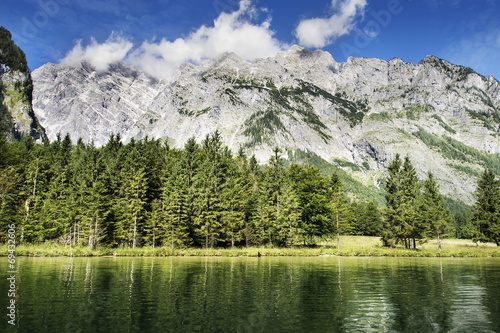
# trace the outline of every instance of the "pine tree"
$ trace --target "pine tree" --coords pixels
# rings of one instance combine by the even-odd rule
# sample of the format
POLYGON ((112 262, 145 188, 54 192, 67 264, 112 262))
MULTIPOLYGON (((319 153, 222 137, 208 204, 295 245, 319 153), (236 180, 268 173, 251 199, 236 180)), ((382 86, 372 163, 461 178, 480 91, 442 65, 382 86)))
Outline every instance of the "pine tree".
POLYGON ((162 222, 164 218, 164 206, 163 201, 159 199, 155 199, 151 204, 151 209, 147 212, 147 216, 146 221, 144 228, 145 235, 144 236, 145 243, 152 246, 154 249, 161 241, 161 235, 164 234, 164 230, 162 230, 163 224, 162 222))
POLYGON ((410 159, 407 155, 403 164, 402 173, 403 178, 402 181, 403 199, 404 197, 401 213, 403 217, 403 235, 402 235, 405 245, 408 239, 408 243, 407 248, 411 247, 410 240, 413 244, 413 248, 416 249, 416 241, 424 239, 427 228, 420 216, 420 212, 418 208, 418 204, 420 199, 420 186, 418 177, 416 171, 411 163, 410 159))
POLYGON ((118 223, 117 238, 121 238, 122 245, 124 240, 133 248, 138 246, 142 233, 142 225, 146 211, 146 195, 148 188, 148 181, 145 169, 146 164, 140 153, 142 146, 141 142, 132 141, 127 147, 129 151, 120 151, 127 155, 125 157, 126 162, 125 166, 121 171, 120 175, 122 183, 121 190, 119 194, 118 202, 120 206, 118 214, 121 215, 118 223))
POLYGON ((343 185, 338 175, 334 173, 330 178, 329 183, 330 189, 329 193, 333 226, 337 237, 337 248, 341 249, 340 235, 353 233, 354 229, 354 226, 356 222, 354 213, 344 195, 343 185))
POLYGON ((439 251, 442 251, 441 242, 441 237, 450 232, 451 224, 451 215, 449 211, 445 206, 445 202, 443 197, 439 192, 439 186, 434 179, 433 173, 429 171, 427 180, 424 183, 424 190, 422 200, 421 212, 422 224, 428 228, 427 234, 431 237, 437 237, 439 251))
POLYGON ((260 174, 259 185, 259 197, 257 211, 257 217, 255 221, 256 234, 260 241, 272 244, 279 241, 277 238, 278 230, 276 223, 277 220, 281 219, 281 213, 280 206, 282 203, 282 187, 285 181, 285 176, 284 161, 280 154, 281 150, 275 147, 274 154, 270 160, 270 165, 260 174))
POLYGON ((416 248, 416 241, 424 238, 426 229, 419 214, 418 204, 420 195, 420 189, 419 180, 408 156, 406 157, 403 164, 398 153, 395 158, 388 167, 389 176, 386 181, 386 193, 387 208, 385 214, 386 221, 382 231, 382 240, 386 246, 391 246, 395 243, 403 243, 406 248, 410 248, 413 240, 413 247, 416 248))
POLYGON ((229 164, 226 180, 222 188, 222 201, 223 215, 222 220, 225 231, 223 231, 227 238, 227 241, 231 241, 231 247, 235 247, 235 242, 242 240, 245 221, 245 206, 248 193, 248 185, 243 177, 243 172, 244 165, 238 166, 236 162, 231 160, 229 164))
POLYGON ((304 232, 301 226, 301 210, 299 197, 296 193, 292 184, 287 180, 282 187, 282 198, 279 216, 276 222, 278 245, 287 245, 292 248, 296 239, 304 238, 304 232))
POLYGON ((491 169, 486 169, 482 174, 478 182, 475 194, 476 195, 475 212, 472 219, 472 222, 476 230, 474 241, 479 242, 493 242, 499 245, 500 241, 500 181, 495 179, 495 175, 491 169))
POLYGON ((164 233, 163 237, 165 245, 169 245, 172 249, 175 247, 181 247, 190 244, 189 233, 189 211, 190 205, 189 196, 190 188, 188 184, 187 176, 184 168, 178 167, 170 178, 164 189, 163 197, 164 199, 165 207, 164 228, 163 226, 164 233))
POLYGON ((373 202, 370 202, 366 204, 360 203, 352 203, 351 206, 356 216, 356 232, 358 235, 371 236, 380 236, 383 224, 382 216, 380 211, 377 205, 373 202))
POLYGON ((219 133, 217 130, 215 133, 206 137, 202 144, 203 148, 201 155, 200 166, 197 173, 195 182, 196 192, 195 202, 196 208, 196 213, 195 222, 198 227, 198 233, 204 237, 204 246, 212 248, 215 246, 221 234, 222 223, 221 219, 223 211, 221 193, 226 167, 223 160, 223 154, 222 141, 219 133))
POLYGON ((322 176, 320 170, 310 165, 304 166, 293 163, 289 168, 287 172, 293 183, 294 188, 299 198, 301 214, 301 227, 304 231, 304 235, 310 242, 317 236, 323 236, 332 233, 334 229, 331 219, 330 192, 329 180, 322 176))

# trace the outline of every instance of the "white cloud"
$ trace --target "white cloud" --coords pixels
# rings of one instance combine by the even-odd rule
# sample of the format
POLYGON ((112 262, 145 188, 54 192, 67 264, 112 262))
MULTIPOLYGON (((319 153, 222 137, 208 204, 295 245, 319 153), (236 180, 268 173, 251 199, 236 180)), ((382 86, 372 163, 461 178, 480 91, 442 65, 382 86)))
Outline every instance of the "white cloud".
POLYGON ((230 13, 221 13, 212 26, 202 26, 185 38, 180 38, 174 41, 163 39, 158 43, 146 41, 136 50, 132 53, 128 60, 129 63, 144 70, 149 73, 167 78, 171 75, 177 66, 187 62, 199 63, 206 59, 214 58, 226 52, 233 52, 245 59, 251 61, 257 58, 273 56, 282 49, 282 44, 273 36, 274 32, 270 28, 270 19, 258 24, 253 24, 249 21, 257 16, 258 12, 251 4, 251 0, 242 0, 237 11, 230 13))
POLYGON ((296 29, 295 34, 300 44, 306 47, 321 48, 327 45, 334 43, 336 39, 351 32, 354 28, 356 24, 356 18, 363 15, 368 0, 332 0, 332 7, 335 13, 328 18, 314 18, 301 21, 296 29))
POLYGON ((104 44, 98 44, 93 38, 90 45, 83 49, 80 40, 61 62, 69 64, 74 64, 86 60, 98 69, 106 69, 111 62, 122 62, 141 69, 150 74, 161 78, 168 79, 179 65, 187 62, 200 63, 204 60, 213 58, 227 52, 233 52, 245 59, 251 61, 257 58, 269 57, 274 55, 286 46, 273 37, 274 33, 270 28, 270 18, 254 25, 258 13, 266 13, 265 9, 258 10, 251 4, 251 0, 240 0, 239 9, 231 13, 221 13, 218 18, 214 20, 213 26, 202 26, 184 38, 179 38, 173 41, 163 39, 159 42, 151 41, 145 41, 138 47, 134 49, 131 43, 121 38, 117 38, 112 35, 104 44))
POLYGON ((123 61, 133 46, 131 42, 121 37, 114 36, 116 34, 112 34, 104 43, 100 44, 92 37, 91 42, 87 47, 82 47, 81 40, 78 41, 72 50, 68 52, 64 58, 60 62, 63 64, 75 66, 79 64, 83 61, 87 62, 98 71, 103 71, 107 69, 110 64, 123 61))

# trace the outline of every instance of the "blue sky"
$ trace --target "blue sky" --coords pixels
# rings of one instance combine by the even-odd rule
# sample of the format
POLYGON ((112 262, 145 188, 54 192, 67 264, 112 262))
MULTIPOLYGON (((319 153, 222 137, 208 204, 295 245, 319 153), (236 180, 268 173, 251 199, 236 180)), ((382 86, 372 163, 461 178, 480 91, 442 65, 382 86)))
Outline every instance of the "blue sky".
POLYGON ((500 3, 496 0, 260 0, 152 0, 148 1, 126 0, 3 0, 0 6, 0 23, 12 32, 14 40, 26 53, 32 71, 47 62, 76 62, 86 59, 99 68, 105 68, 111 62, 118 61, 141 68, 153 74, 168 77, 176 66, 186 61, 197 63, 230 50, 250 61, 256 58, 270 56, 295 44, 330 52, 336 61, 343 62, 350 56, 382 58, 388 60, 397 56, 408 62, 418 63, 425 55, 435 55, 457 64, 471 67, 483 75, 493 75, 500 80, 500 3))

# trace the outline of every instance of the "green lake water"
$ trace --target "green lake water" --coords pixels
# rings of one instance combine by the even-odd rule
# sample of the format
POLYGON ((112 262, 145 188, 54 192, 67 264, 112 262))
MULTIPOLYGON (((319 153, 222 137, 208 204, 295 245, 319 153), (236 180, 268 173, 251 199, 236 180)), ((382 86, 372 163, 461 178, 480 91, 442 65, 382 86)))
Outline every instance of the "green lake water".
MULTIPOLYGON (((500 258, 473 259, 405 258, 348 258, 338 257, 292 258, 201 258, 175 257, 171 258, 17 258, 16 291, 16 326, 9 325, 7 314, 9 281, 4 277, 0 283, 0 304, 3 311, 0 332, 475 332, 500 332, 500 258)), ((7 276, 7 257, 0 259, 1 276, 7 276)))

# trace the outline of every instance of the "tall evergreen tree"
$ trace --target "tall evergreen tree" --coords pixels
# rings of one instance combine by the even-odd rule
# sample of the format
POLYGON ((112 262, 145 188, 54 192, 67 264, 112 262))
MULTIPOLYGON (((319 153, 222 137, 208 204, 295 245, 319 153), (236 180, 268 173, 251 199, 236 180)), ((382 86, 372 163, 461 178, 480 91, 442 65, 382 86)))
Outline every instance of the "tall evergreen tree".
POLYGON ((280 242, 277 238, 278 231, 276 223, 281 217, 280 205, 282 204, 282 187, 285 181, 285 171, 283 158, 280 156, 281 150, 275 147, 274 154, 270 160, 270 165, 260 174, 259 189, 259 201, 257 211, 256 228, 256 232, 260 241, 270 244, 274 242, 280 242))
POLYGON ((366 204, 362 203, 352 203, 351 206, 356 216, 356 232, 358 235, 371 236, 380 236, 383 224, 382 215, 377 205, 373 201, 366 204))
MULTIPOLYGON (((247 196, 249 192, 249 185, 244 177, 244 161, 241 160, 245 157, 240 155, 240 165, 238 166, 237 161, 231 160, 228 167, 225 182, 221 193, 222 199, 223 217, 224 233, 227 239, 231 243, 231 247, 235 247, 235 242, 240 242, 243 238, 243 234, 245 222, 245 207, 247 196)), ((230 159, 230 155, 225 157, 230 159)))
POLYGON ((477 242, 493 242, 499 245, 500 241, 500 181, 495 179, 495 175, 491 169, 485 169, 478 182, 475 194, 476 197, 475 210, 472 220, 473 225, 475 226, 476 232, 474 239, 477 242))
POLYGON ((439 251, 442 251, 441 242, 441 238, 450 232, 451 226, 451 215, 449 211, 445 206, 446 204, 443 197, 439 191, 439 186, 436 182, 432 173, 429 171, 427 181, 425 179, 423 196, 421 201, 422 205, 420 209, 422 221, 421 224, 428 227, 427 235, 431 237, 437 237, 439 251))
POLYGON ((330 196, 331 190, 328 179, 322 176, 320 170, 310 165, 306 166, 302 166, 294 163, 288 168, 288 174, 292 181, 300 203, 301 217, 301 227, 306 238, 311 242, 317 236, 322 236, 332 233, 334 229, 331 219, 331 213, 330 196))
POLYGON ((405 157, 404 164, 401 160, 398 153, 395 158, 388 167, 389 176, 386 181, 386 193, 387 208, 385 212, 386 221, 382 233, 382 239, 386 247, 395 243, 402 243, 409 249, 413 242, 413 247, 416 248, 416 241, 424 238, 426 229, 419 214, 418 206, 418 202, 420 194, 420 186, 416 172, 410 161, 409 156, 405 157))
POLYGON ((330 200, 332 220, 337 239, 337 248, 341 249, 340 235, 349 234, 354 231, 355 221, 355 216, 344 194, 342 181, 335 172, 330 178, 329 182, 330 190, 330 200))
POLYGON ((204 238, 203 246, 213 248, 221 236, 222 222, 222 200, 221 193, 227 166, 223 157, 224 153, 220 133, 217 131, 211 135, 207 135, 202 144, 203 148, 201 154, 200 166, 197 173, 196 178, 195 185, 197 192, 195 199, 197 215, 195 219, 199 234, 204 238))

